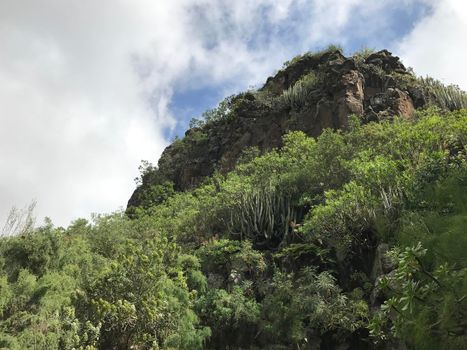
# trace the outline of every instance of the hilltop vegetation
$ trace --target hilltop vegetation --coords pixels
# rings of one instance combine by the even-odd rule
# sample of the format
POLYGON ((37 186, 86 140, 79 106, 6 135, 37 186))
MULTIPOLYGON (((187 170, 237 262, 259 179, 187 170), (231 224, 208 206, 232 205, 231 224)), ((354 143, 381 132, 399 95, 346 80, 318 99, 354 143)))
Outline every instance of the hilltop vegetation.
MULTIPOLYGON (((177 161, 180 169, 187 154, 196 154, 217 128, 231 124, 243 106, 234 98, 225 102, 218 111, 209 112, 207 121, 195 124, 185 138, 172 144, 159 166, 143 165, 136 205, 130 206, 126 213, 97 216, 90 222, 79 218, 67 228, 54 227, 50 222, 36 229, 28 228, 19 235, 0 239, 0 349, 396 349, 465 349, 467 342, 467 263, 467 110, 447 105, 421 109, 408 116, 369 120, 362 115, 348 116, 344 130, 327 127, 312 137, 297 129, 285 133, 276 147, 247 146, 227 169, 217 165, 191 188, 182 190, 172 179, 180 179, 175 168, 172 176, 165 167, 177 161)), ((296 90, 284 90, 270 105, 282 100, 293 115, 303 99, 308 104, 314 94, 302 96, 298 89, 319 89, 319 74, 307 72, 296 90)), ((287 65, 286 70, 303 61, 299 58, 287 65)))
POLYGON ((385 50, 375 52, 364 50, 349 57, 344 56, 337 47, 332 46, 320 52, 304 54, 293 59, 273 77, 269 77, 263 87, 255 91, 249 91, 228 97, 216 108, 206 111, 200 119, 193 119, 184 137, 175 141, 163 152, 157 166, 146 167, 140 183, 128 202, 128 214, 136 207, 153 205, 165 197, 159 196, 173 189, 177 191, 193 189, 216 172, 224 174, 232 170, 246 148, 255 148, 261 153, 282 146, 282 136, 289 131, 304 131, 308 136, 318 137, 326 128, 347 130, 349 126, 349 115, 357 115, 362 122, 391 120, 395 116, 411 119, 416 110, 434 106, 446 110, 456 110, 467 107, 467 94, 455 86, 446 86, 431 78, 419 78, 402 64, 398 58, 385 50))

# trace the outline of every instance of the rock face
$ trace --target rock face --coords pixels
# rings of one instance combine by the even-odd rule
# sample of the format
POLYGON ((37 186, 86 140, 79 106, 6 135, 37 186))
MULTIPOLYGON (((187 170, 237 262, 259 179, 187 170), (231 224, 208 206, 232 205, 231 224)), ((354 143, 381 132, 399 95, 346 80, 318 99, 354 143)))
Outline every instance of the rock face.
POLYGON ((175 190, 182 191, 195 187, 207 176, 211 175, 215 170, 226 172, 232 169, 246 148, 255 146, 260 152, 281 146, 282 137, 287 131, 300 130, 311 136, 318 136, 325 128, 344 129, 348 127, 349 116, 356 115, 364 122, 387 119, 396 116, 411 118, 415 109, 424 105, 426 101, 420 91, 408 91, 400 85, 401 77, 410 75, 398 58, 385 50, 371 54, 364 61, 346 57, 339 51, 332 50, 320 54, 306 55, 268 79, 260 91, 243 93, 233 98, 228 116, 187 131, 184 138, 167 147, 160 158, 157 169, 148 172, 143 176, 141 185, 135 190, 128 203, 129 208, 141 205, 149 187, 159 185, 167 180, 173 182, 175 190), (283 97, 285 91, 290 89, 309 73, 317 77, 317 83, 307 91, 299 106, 289 104, 283 97))

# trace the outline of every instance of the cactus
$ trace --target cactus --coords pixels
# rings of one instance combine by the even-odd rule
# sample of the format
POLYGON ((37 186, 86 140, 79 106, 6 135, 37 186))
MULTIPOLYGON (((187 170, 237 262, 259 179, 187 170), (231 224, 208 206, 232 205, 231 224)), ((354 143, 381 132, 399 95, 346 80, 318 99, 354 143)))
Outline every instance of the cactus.
POLYGON ((433 96, 437 105, 444 109, 453 110, 462 109, 467 108, 467 93, 459 88, 457 85, 444 85, 438 80, 428 77, 425 78, 421 77, 418 80, 422 87, 428 90, 433 96))

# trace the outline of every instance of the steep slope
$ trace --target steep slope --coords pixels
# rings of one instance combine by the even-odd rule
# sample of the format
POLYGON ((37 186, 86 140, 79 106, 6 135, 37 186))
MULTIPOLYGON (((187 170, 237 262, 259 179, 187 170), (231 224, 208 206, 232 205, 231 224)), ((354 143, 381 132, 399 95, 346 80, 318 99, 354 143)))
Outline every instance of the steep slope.
POLYGON ((154 190, 150 187, 173 183, 175 190, 186 190, 197 186, 205 177, 211 175, 216 169, 223 173, 232 169, 244 150, 249 147, 256 147, 262 152, 281 145, 282 136, 289 131, 300 130, 311 136, 318 136, 325 128, 340 129, 347 129, 349 115, 357 115, 364 121, 384 120, 395 115, 409 118, 414 114, 414 109, 425 106, 430 100, 430 93, 421 86, 415 83, 416 79, 404 66, 397 57, 385 50, 369 54, 361 54, 346 58, 339 49, 331 49, 315 54, 306 54, 293 60, 288 66, 281 70, 273 77, 268 78, 264 86, 259 90, 239 94, 224 101, 223 108, 212 111, 210 120, 188 130, 182 140, 178 140, 166 148, 159 161, 157 168, 146 169, 140 186, 135 190, 128 203, 129 208, 154 204, 154 190))
POLYGON ((200 350, 205 349, 254 350, 263 349, 340 350, 439 349, 462 350, 467 349, 467 234, 467 94, 454 86, 447 87, 430 78, 420 79, 406 71, 397 58, 385 51, 358 54, 348 59, 334 49, 316 54, 306 54, 295 59, 257 91, 244 93, 221 102, 218 108, 204 113, 204 120, 194 120, 185 137, 168 147, 156 168, 148 164, 143 167, 142 182, 131 200, 139 208, 129 206, 127 213, 94 216, 91 222, 79 218, 67 228, 54 227, 50 221, 37 228, 28 227, 16 236, 0 238, 0 349, 124 349, 200 350))

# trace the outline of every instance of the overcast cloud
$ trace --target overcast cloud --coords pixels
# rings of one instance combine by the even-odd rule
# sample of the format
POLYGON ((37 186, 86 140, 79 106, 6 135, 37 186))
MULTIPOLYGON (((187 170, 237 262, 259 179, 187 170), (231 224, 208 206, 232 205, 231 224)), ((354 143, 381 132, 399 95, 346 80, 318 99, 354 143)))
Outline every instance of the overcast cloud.
MULTIPOLYGON (((0 5, 0 196, 0 219, 4 218, 12 205, 21 206, 37 199, 37 217, 50 216, 56 224, 65 225, 76 217, 88 217, 91 212, 110 212, 124 206, 134 187, 134 180, 141 158, 155 162, 167 143, 164 131, 173 128, 178 121, 168 108, 174 92, 196 86, 226 85, 226 93, 258 84, 294 54, 331 42, 350 43, 353 33, 368 38, 369 43, 383 44, 383 35, 371 38, 371 31, 382 33, 392 30, 385 14, 395 6, 416 6, 430 0, 381 1, 371 5, 363 0, 326 1, 286 0, 170 0, 98 0, 67 1, 59 0, 1 0, 0 5)), ((467 37, 465 6, 462 0, 433 1, 434 10, 418 23, 400 44, 400 54, 415 70, 467 86, 465 71, 460 73, 452 67, 463 69, 467 51, 462 39, 467 37)))
POLYGON ((462 88, 467 91, 467 70, 465 66, 467 59, 467 1, 463 0, 432 0, 433 8, 432 13, 421 20, 411 33, 403 39, 398 50, 405 63, 409 66, 414 67, 417 73, 423 76, 428 75, 436 78, 448 84, 453 83, 458 85, 462 88))

